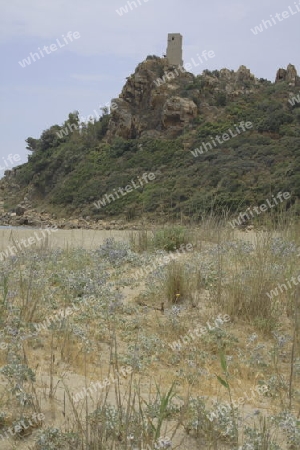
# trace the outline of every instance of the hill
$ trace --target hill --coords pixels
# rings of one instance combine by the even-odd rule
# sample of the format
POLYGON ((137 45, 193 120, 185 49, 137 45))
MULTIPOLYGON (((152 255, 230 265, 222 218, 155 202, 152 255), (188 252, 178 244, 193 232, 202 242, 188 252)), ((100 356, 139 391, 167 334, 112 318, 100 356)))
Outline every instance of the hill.
POLYGON ((208 212, 235 214, 266 201, 281 192, 290 192, 290 199, 280 206, 299 215, 300 179, 300 80, 294 66, 289 65, 287 70, 279 69, 274 83, 264 79, 258 79, 243 65, 236 71, 226 69, 204 72, 197 76, 175 67, 168 66, 165 58, 148 56, 127 80, 119 97, 112 100, 110 112, 104 109, 102 116, 92 122, 81 123, 78 111, 72 112, 62 125, 54 125, 44 131, 38 139, 30 137, 26 140, 27 148, 32 152, 27 163, 5 173, 5 177, 1 180, 1 188, 4 199, 4 216, 7 220, 15 210, 22 223, 25 210, 46 211, 54 217, 89 217, 95 220, 114 218, 132 219, 142 217, 171 219, 188 218, 196 221, 208 212))

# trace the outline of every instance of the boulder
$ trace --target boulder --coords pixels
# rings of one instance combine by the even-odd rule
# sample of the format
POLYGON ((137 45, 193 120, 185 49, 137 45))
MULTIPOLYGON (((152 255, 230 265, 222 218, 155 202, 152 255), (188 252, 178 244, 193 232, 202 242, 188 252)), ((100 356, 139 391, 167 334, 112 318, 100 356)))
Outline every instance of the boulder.
POLYGON ((255 82, 255 76, 252 74, 251 74, 250 70, 243 65, 241 65, 237 71, 235 75, 236 75, 236 80, 240 82, 250 81, 255 82))
POLYGON ((172 97, 166 101, 163 108, 162 117, 162 124, 164 128, 174 127, 178 127, 182 128, 186 125, 197 116, 197 107, 195 103, 191 100, 186 98, 176 97, 172 97))
POLYGON ((300 79, 298 76, 297 71, 294 65, 290 64, 287 67, 287 69, 279 68, 276 75, 275 83, 278 83, 283 81, 288 82, 290 86, 299 86, 300 84, 300 79))
POLYGON ((23 216, 26 210, 27 209, 23 206, 19 205, 17 205, 16 210, 16 212, 15 210, 17 216, 23 216))

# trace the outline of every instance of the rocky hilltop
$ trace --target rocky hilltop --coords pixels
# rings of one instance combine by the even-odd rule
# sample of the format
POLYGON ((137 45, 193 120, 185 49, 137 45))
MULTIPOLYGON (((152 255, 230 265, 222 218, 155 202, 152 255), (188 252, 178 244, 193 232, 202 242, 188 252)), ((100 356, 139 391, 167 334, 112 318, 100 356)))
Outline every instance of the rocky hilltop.
POLYGON ((112 100, 118 107, 112 111, 107 134, 107 138, 109 142, 117 136, 126 139, 134 139, 146 137, 151 138, 168 139, 179 135, 185 127, 193 128, 191 122, 200 114, 206 114, 211 115, 211 107, 207 100, 207 93, 212 92, 216 95, 221 92, 225 92, 231 99, 235 97, 253 92, 260 82, 245 66, 241 66, 236 72, 225 69, 213 72, 204 71, 203 75, 195 76, 191 73, 169 66, 165 58, 149 57, 147 60, 138 65, 134 73, 129 77, 119 97, 112 100))
POLYGON ((277 71, 275 82, 257 78, 243 65, 236 71, 225 69, 208 71, 196 76, 180 67, 169 66, 166 58, 148 56, 128 78, 118 98, 112 100, 115 107, 93 124, 79 124, 79 112, 72 112, 63 125, 55 125, 44 131, 38 139, 30 137, 25 141, 32 152, 28 162, 6 173, 0 183, 2 224, 15 224, 32 225, 57 223, 60 227, 81 228, 97 227, 104 228, 109 227, 108 220, 124 228, 129 220, 142 217, 190 217, 197 218, 211 209, 212 203, 218 211, 233 211, 264 200, 274 189, 295 192, 292 203, 295 208, 300 194, 300 180, 298 174, 300 162, 299 145, 300 103, 299 92, 300 80, 295 67, 291 64, 277 71), (96 207, 94 203, 145 172, 160 172, 162 176, 120 200, 109 201, 103 208, 96 207), (194 149, 224 133, 242 121, 252 122, 251 130, 212 149, 200 157, 192 153, 194 149), (60 133, 71 125, 75 125, 75 132, 60 133))

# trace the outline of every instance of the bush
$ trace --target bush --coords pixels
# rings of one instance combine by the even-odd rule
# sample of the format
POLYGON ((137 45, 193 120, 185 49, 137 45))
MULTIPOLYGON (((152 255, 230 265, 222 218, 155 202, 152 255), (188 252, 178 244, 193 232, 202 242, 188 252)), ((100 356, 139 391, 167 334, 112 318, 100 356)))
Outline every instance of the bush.
POLYGON ((81 440, 77 434, 73 433, 62 433, 59 429, 55 428, 48 428, 41 433, 35 445, 34 449, 37 450, 77 450, 81 449, 81 440))
POLYGON ((174 251, 179 248, 181 244, 187 244, 191 242, 191 238, 190 233, 184 227, 178 226, 174 226, 170 227, 167 227, 155 232, 153 238, 153 244, 154 248, 158 249, 162 249, 166 251, 174 251))
POLYGON ((227 105, 227 97, 226 93, 222 92, 221 92, 216 95, 216 105, 219 106, 223 107, 227 105))

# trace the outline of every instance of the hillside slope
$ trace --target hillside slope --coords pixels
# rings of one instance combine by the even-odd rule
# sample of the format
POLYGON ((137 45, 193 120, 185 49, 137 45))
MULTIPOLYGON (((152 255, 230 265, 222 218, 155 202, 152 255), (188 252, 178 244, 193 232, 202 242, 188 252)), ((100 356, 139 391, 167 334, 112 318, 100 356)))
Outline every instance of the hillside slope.
POLYGON ((211 72, 207 71, 197 76, 168 66, 165 59, 149 56, 128 79, 118 99, 113 99, 111 113, 104 112, 101 118, 94 123, 80 124, 78 112, 71 113, 62 126, 56 125, 44 131, 39 139, 28 138, 26 142, 32 152, 27 163, 11 171, 7 171, 1 185, 6 211, 14 211, 18 204, 27 209, 45 210, 60 216, 89 216, 93 218, 122 217, 129 219, 142 216, 174 218, 189 216, 196 220, 213 208, 217 212, 228 211, 235 213, 260 203, 281 191, 289 191, 292 198, 284 205, 299 214, 298 200, 300 196, 300 80, 293 65, 278 71, 275 84, 263 79, 257 80, 244 65, 236 72, 225 69, 211 72))

